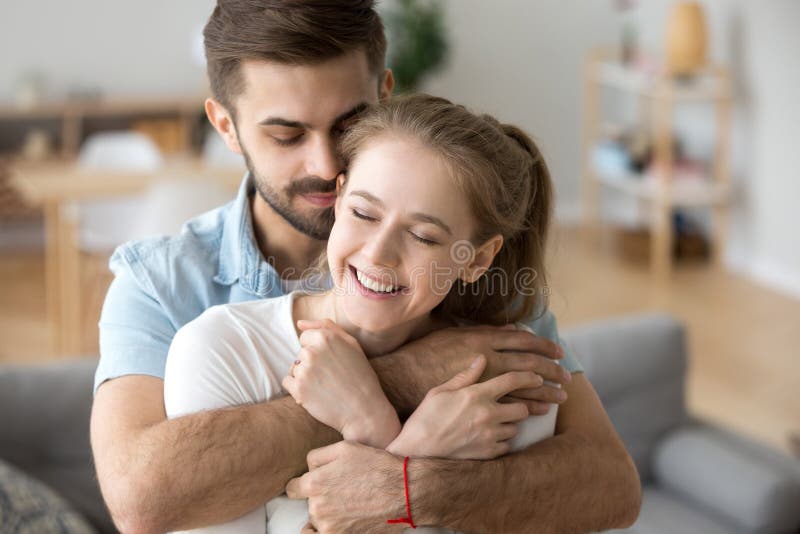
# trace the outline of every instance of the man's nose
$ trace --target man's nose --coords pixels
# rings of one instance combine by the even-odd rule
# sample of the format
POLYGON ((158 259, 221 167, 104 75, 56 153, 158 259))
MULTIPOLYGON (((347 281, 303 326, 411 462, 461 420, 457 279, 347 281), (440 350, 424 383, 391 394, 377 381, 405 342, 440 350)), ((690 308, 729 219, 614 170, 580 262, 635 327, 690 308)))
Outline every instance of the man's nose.
POLYGON ((333 138, 320 136, 311 146, 308 156, 307 166, 308 174, 314 176, 327 180, 333 180, 343 169, 344 165, 339 152, 337 144, 333 138))

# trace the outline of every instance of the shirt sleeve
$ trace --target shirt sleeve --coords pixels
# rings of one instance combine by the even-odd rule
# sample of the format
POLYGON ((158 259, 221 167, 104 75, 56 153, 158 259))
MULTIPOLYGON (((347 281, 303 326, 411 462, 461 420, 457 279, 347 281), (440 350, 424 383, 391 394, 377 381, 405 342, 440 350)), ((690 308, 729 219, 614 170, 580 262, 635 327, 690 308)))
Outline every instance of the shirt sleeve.
POLYGON ((163 379, 166 359, 171 341, 177 331, 159 301, 149 294, 136 279, 128 266, 112 260, 112 265, 116 276, 112 282, 105 299, 99 324, 100 360, 95 374, 94 391, 106 380, 128 375, 148 375, 163 379))
MULTIPOLYGON (((262 337, 237 320, 230 312, 230 306, 223 305, 210 308, 198 317, 178 330, 170 347, 166 365, 164 389, 164 399, 167 416, 172 418, 205 410, 262 402, 284 395, 281 386, 280 374, 274 369, 269 354, 274 351, 274 347, 259 342, 262 337)), ((278 336, 277 332, 264 325, 265 337, 278 336)))
POLYGON ((565 355, 560 362, 561 366, 571 373, 581 373, 585 371, 580 363, 575 357, 572 350, 563 338, 560 337, 555 315, 548 309, 543 315, 534 319, 523 321, 526 326, 534 331, 537 335, 548 338, 561 346, 564 350, 565 355))

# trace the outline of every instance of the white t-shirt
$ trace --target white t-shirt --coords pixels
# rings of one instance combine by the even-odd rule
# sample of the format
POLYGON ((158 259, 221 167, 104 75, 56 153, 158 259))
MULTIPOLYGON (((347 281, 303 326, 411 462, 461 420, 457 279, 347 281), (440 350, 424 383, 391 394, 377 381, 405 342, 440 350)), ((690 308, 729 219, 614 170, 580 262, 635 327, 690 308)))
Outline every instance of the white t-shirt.
MULTIPOLYGON (((179 330, 173 339, 166 362, 164 395, 167 417, 172 418, 200 411, 273 400, 287 394, 281 384, 301 348, 292 313, 294 299, 302 292, 293 292, 285 296, 212 307, 179 330)), ((267 534, 293 534, 299 532, 308 520, 306 500, 291 500, 283 495, 273 499, 263 506, 229 523, 193 531, 211 533, 244 533, 261 532, 265 524, 267 534)), ((520 423, 518 433, 511 442, 512 450, 518 450, 554 434, 557 405, 553 405, 549 413, 543 416, 532 416, 520 423)), ((420 527, 414 532, 453 532, 446 529, 420 527)))

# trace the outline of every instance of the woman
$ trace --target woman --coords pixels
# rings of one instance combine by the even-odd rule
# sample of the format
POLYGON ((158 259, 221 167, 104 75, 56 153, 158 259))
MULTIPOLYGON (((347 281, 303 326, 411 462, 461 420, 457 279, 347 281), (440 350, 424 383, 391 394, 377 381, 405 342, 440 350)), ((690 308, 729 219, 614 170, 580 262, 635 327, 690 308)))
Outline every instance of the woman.
MULTIPOLYGON (((169 418, 196 411, 272 399, 289 393, 316 419, 338 430, 344 437, 400 455, 471 459, 493 458, 553 434, 556 412, 530 417, 526 405, 498 401, 513 390, 542 386, 542 378, 531 372, 515 372, 476 384, 487 362, 478 355, 470 368, 430 392, 403 426, 382 390, 368 360, 441 328, 471 324, 514 324, 542 309, 544 246, 550 219, 551 187, 549 173, 536 146, 523 132, 487 116, 477 116, 445 100, 425 95, 396 98, 369 111, 341 140, 348 171, 337 180, 336 220, 326 250, 333 288, 318 294, 295 292, 279 298, 214 307, 177 333, 168 357, 165 380, 165 403, 169 418)), ((307 520, 306 502, 279 497, 242 518, 209 531, 258 532, 268 517, 268 532, 298 532, 307 520)))

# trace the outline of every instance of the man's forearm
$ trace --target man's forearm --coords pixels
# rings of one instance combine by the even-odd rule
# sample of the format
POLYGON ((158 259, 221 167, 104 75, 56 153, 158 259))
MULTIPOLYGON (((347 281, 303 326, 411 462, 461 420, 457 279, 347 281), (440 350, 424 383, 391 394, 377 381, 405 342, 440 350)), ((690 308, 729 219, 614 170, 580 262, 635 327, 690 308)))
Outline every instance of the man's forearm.
MULTIPOLYGON (((389 401, 394 407, 400 417, 401 421, 406 419, 420 404, 428 391, 439 384, 435 383, 423 383, 424 378, 434 375, 433 369, 424 370, 419 368, 415 358, 411 353, 398 351, 387 355, 371 359, 370 362, 379 379, 382 388, 389 401)), ((436 365, 436 362, 430 361, 427 366, 436 365)))
MULTIPOLYGON (((341 439, 338 433, 315 420, 289 396, 267 403, 202 412, 158 423, 143 431, 135 442, 127 444, 128 456, 134 464, 123 468, 125 473, 138 482, 129 489, 135 494, 126 496, 138 504, 133 509, 146 517, 144 524, 156 530, 176 530, 226 522, 244 514, 283 492, 288 480, 306 471, 306 455, 312 449, 327 445, 341 439)), ((132 524, 140 524, 141 518, 130 518, 132 524)))
POLYGON ((635 519, 639 504, 638 479, 635 468, 627 456, 600 450, 580 436, 562 434, 538 443, 522 451, 488 461, 413 459, 409 464, 409 483, 413 518, 417 524, 434 525, 470 532, 514 533, 541 532, 586 532, 629 526, 635 519))

